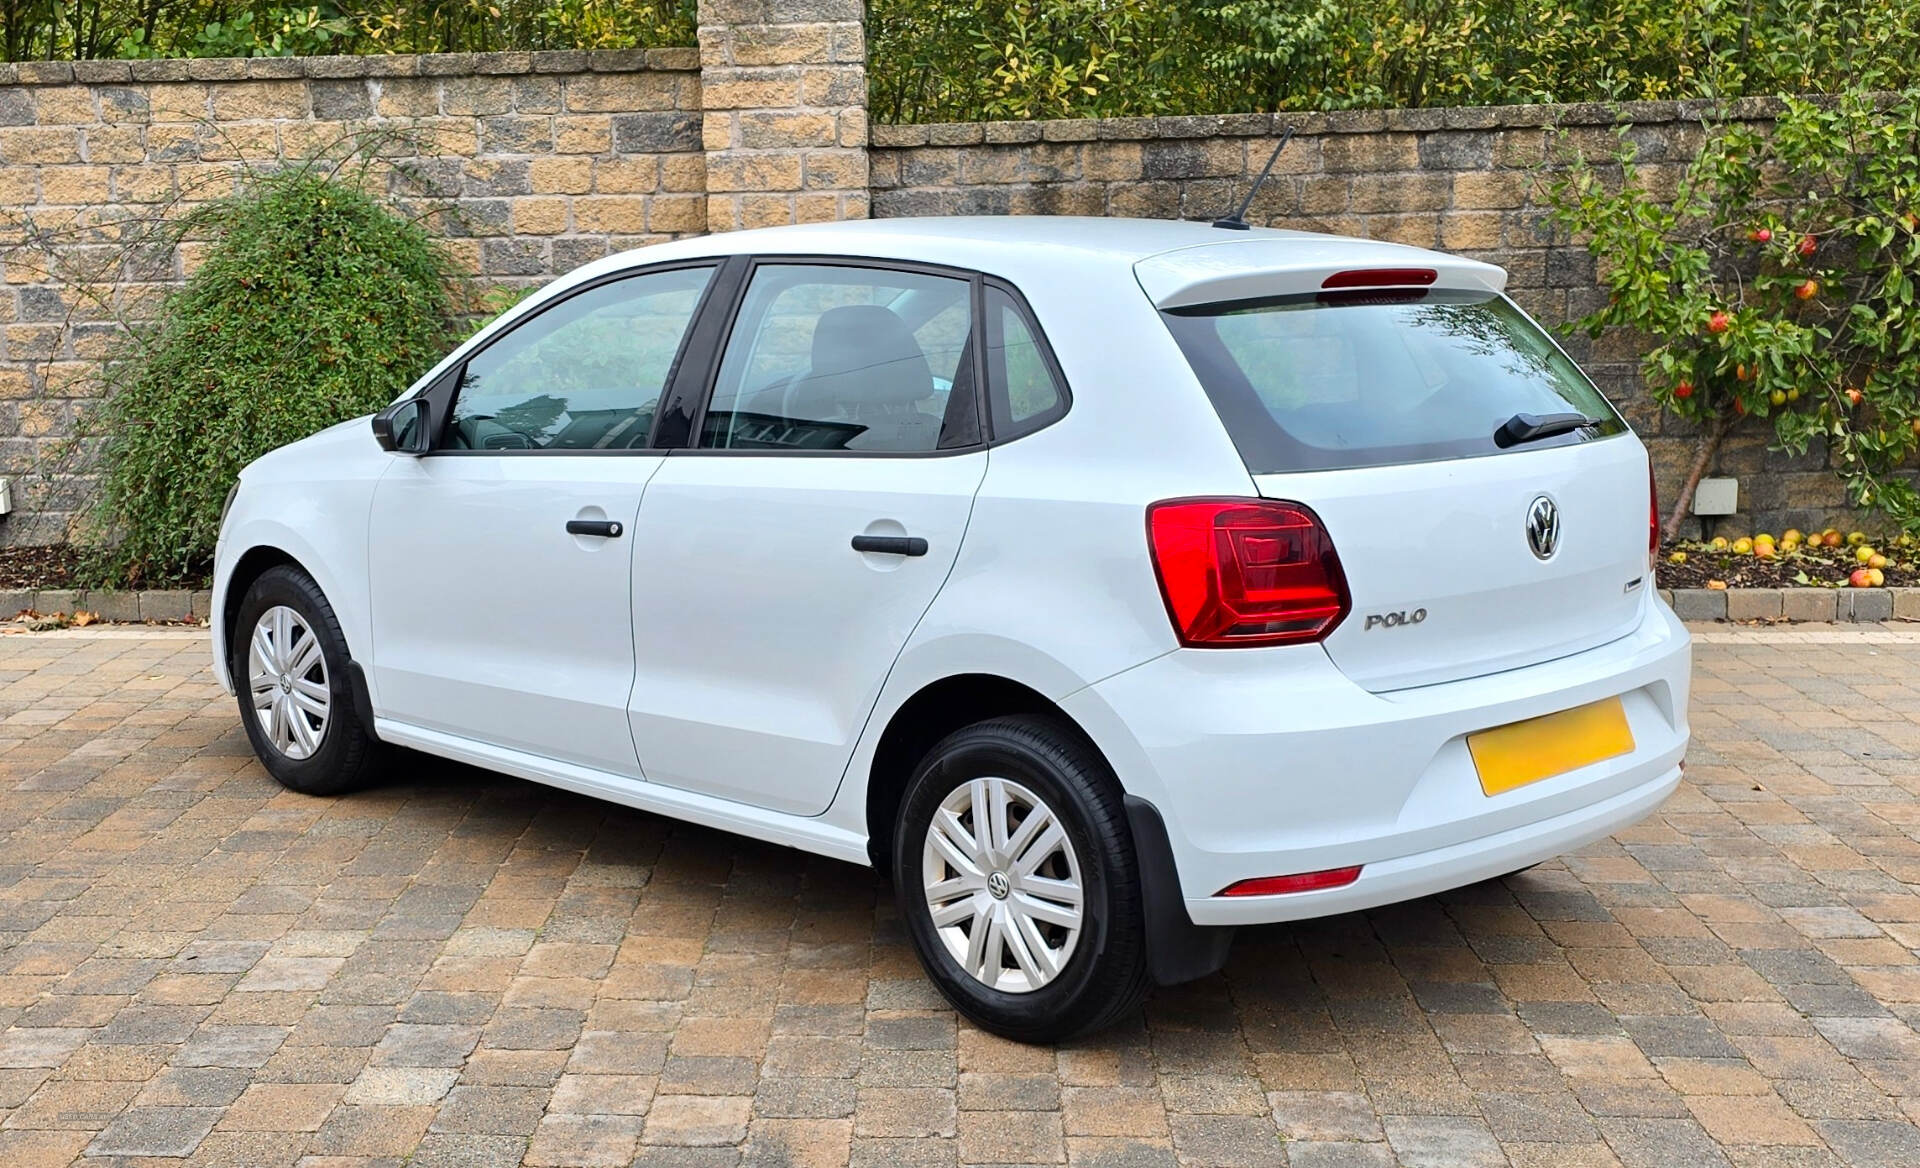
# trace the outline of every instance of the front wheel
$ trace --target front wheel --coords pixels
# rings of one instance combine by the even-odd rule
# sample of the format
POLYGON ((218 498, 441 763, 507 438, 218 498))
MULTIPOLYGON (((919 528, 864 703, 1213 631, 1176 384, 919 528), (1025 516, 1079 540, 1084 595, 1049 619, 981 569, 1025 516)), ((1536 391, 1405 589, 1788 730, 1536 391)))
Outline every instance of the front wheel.
POLYGON ((229 662, 243 722, 251 744, 263 767, 282 785, 307 795, 333 795, 363 786, 371 779, 380 746, 359 717, 348 672, 349 654, 333 610, 316 583, 300 569, 286 564, 267 570, 251 585, 240 605, 232 631, 229 662))
POLYGON ((910 934, 931 979, 957 1009, 985 1029, 1022 1042, 1054 1042, 1103 1027, 1137 1007, 1148 986, 1140 882, 1119 785, 1097 750, 1073 729, 1046 718, 994 719, 961 729, 938 744, 918 766, 902 802, 893 848, 894 881, 910 934))

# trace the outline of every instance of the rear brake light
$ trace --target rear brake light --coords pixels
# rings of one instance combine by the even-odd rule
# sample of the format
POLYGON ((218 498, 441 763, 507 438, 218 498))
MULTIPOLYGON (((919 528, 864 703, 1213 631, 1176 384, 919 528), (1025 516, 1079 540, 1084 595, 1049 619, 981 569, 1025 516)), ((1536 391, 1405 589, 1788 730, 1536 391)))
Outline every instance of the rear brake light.
POLYGON ((1190 647, 1221 647, 1311 642, 1326 636, 1351 611, 1347 583, 1328 531, 1312 512, 1300 504, 1251 499, 1183 499, 1156 503, 1148 509, 1149 545, 1165 602, 1181 644, 1190 647))
POLYGON ((1412 268, 1384 268, 1341 271, 1329 276, 1323 282, 1322 289, 1425 286, 1433 285, 1437 279, 1437 270, 1412 268))
POLYGON ((1247 879, 1239 881, 1221 890, 1216 896, 1227 897, 1276 895, 1342 887, 1354 883, 1362 870, 1361 866, 1350 867, 1298 874, 1247 879))

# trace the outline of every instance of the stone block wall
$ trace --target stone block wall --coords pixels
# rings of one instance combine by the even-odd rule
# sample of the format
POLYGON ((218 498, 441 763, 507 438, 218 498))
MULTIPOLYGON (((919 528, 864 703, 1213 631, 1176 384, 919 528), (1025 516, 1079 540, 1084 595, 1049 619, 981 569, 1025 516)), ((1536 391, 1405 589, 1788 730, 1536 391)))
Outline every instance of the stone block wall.
MULTIPOLYGON (((1643 103, 927 125, 873 127, 873 215, 1036 214, 1112 215, 1209 220, 1235 208, 1286 127, 1297 132, 1247 215, 1255 224, 1381 239, 1460 253, 1504 266, 1515 300, 1549 327, 1577 319, 1605 303, 1593 256, 1550 225, 1543 206, 1545 174, 1572 149, 1597 159, 1614 153, 1622 126, 1636 145, 1646 181, 1672 184, 1700 147, 1705 108, 1697 103, 1643 103)), ((1822 526, 1849 518, 1844 492, 1818 449, 1798 458, 1767 450, 1765 426, 1750 423, 1727 441, 1715 471, 1740 477, 1742 514, 1714 522, 1718 530, 1822 526)), ((1696 451, 1692 428, 1662 413, 1645 393, 1636 374, 1642 341, 1616 332, 1598 339, 1561 335, 1562 341, 1622 410, 1652 451, 1663 498, 1672 498, 1696 451)), ((1771 116, 1772 103, 1754 100, 1735 109, 1739 117, 1760 122, 1771 116)))
MULTIPOLYGON (((1284 127, 1298 132, 1248 216, 1259 223, 1393 240, 1465 253, 1506 266, 1515 298, 1550 326, 1582 316, 1601 302, 1593 258, 1548 225, 1540 182, 1558 139, 1591 155, 1611 153, 1625 124, 1651 180, 1670 183, 1699 147, 1701 106, 1666 103, 868 127, 862 0, 700 0, 699 47, 615 53, 552 52, 441 56, 0 64, 0 475, 12 478, 17 512, 0 520, 0 545, 61 543, 91 499, 92 481, 56 457, 88 400, 88 376, 120 321, 150 313, 195 261, 193 249, 91 276, 101 304, 74 293, 74 282, 132 220, 231 191, 246 169, 309 157, 359 133, 384 135, 376 176, 390 195, 438 229, 465 268, 487 283, 533 285, 612 251, 709 230, 876 215, 1079 214, 1211 219, 1236 205, 1284 127)), ((1796 459, 1768 451, 1759 427, 1731 439, 1715 471, 1741 477, 1743 511, 1718 529, 1822 525, 1845 516, 1844 497, 1820 450, 1796 459)), ((1637 383, 1635 337, 1566 340, 1650 443, 1663 492, 1671 495, 1692 455, 1692 434, 1654 408, 1637 383)), ((1772 107, 1752 102, 1740 115, 1764 121, 1772 107)))
POLYGON ((711 231, 865 217, 868 209, 868 188, 865 48, 862 0, 701 0, 699 30, 703 115, 703 146, 707 153, 707 217, 711 231))
POLYGON ((119 255, 114 235, 233 191, 248 169, 338 152, 358 135, 378 138, 375 182, 442 234, 460 264, 489 284, 533 284, 614 251, 706 230, 705 160, 700 149, 698 54, 692 48, 613 53, 514 53, 449 56, 0 64, 0 474, 13 477, 16 512, 0 521, 0 540, 11 545, 62 542, 93 487, 63 442, 92 390, 86 376, 122 321, 145 319, 192 264, 197 244, 161 258, 119 255), (98 267, 130 258, 143 266, 98 267))

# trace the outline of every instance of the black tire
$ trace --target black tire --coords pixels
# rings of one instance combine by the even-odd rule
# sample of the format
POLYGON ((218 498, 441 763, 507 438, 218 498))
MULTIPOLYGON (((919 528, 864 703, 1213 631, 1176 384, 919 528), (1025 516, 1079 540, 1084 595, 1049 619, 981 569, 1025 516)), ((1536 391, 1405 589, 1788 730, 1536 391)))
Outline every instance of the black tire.
POLYGON ((1137 1009, 1148 985, 1140 876, 1120 786, 1098 751, 1077 730, 1050 719, 1024 716, 993 719, 961 729, 937 744, 918 765, 904 794, 894 833, 892 872, 902 917, 929 977, 955 1008, 982 1028, 1019 1042, 1053 1043, 1102 1028, 1137 1009), (1079 939, 1053 979, 1036 988, 1011 993, 994 988, 967 971, 939 936, 925 892, 923 853, 930 825, 943 800, 975 778, 1008 778, 1040 797, 1060 822, 1078 860, 1084 899, 1079 939))
POLYGON ((304 571, 288 564, 267 570, 255 580, 241 601, 229 640, 229 664, 242 721, 257 758, 272 777, 291 790, 315 796, 337 795, 369 785, 376 777, 382 747, 361 719, 349 670, 349 653, 335 613, 317 584, 304 571), (293 610, 318 642, 324 662, 328 704, 327 717, 318 742, 306 758, 293 758, 274 744, 252 703, 249 682, 249 650, 252 632, 263 614, 280 605, 293 610))

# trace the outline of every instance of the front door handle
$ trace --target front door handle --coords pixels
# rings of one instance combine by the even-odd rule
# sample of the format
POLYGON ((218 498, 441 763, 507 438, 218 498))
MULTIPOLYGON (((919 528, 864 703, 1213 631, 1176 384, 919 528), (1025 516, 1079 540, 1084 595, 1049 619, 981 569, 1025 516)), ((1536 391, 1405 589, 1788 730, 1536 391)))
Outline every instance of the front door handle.
POLYGON ((921 537, 863 535, 852 537, 851 547, 857 552, 898 555, 917 558, 928 553, 928 542, 921 537))
POLYGON ((571 535, 592 536, 607 538, 619 538, 623 532, 623 525, 617 521, 574 519, 566 522, 566 531, 571 535))

